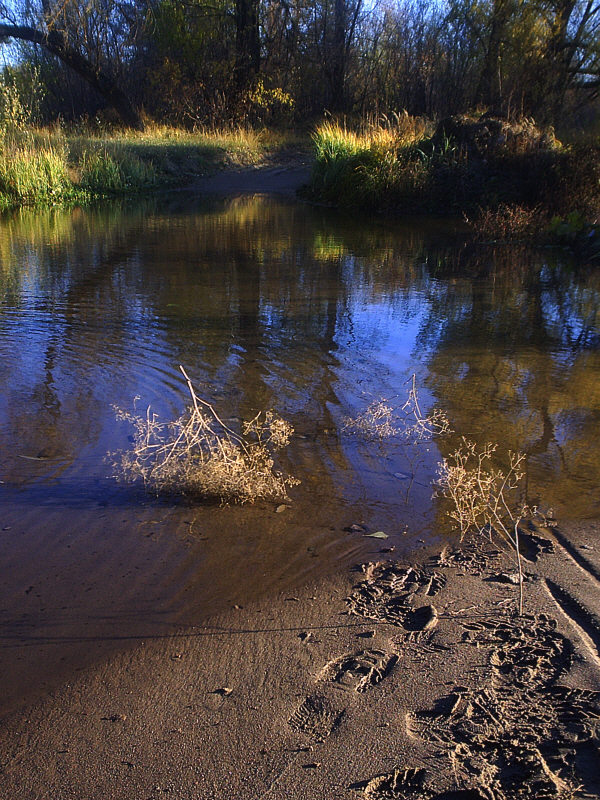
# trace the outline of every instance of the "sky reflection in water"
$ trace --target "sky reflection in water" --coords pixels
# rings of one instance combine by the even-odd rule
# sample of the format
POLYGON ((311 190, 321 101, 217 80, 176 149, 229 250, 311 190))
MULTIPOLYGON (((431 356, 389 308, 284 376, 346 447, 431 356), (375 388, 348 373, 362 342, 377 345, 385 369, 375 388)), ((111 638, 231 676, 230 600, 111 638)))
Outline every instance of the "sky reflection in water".
POLYGON ((560 252, 473 245, 420 220, 359 222, 354 218, 289 202, 253 197, 193 204, 165 202, 96 211, 21 212, 2 222, 0 233, 2 302, 0 306, 0 429, 2 481, 46 500, 77 493, 82 503, 104 497, 135 504, 137 495, 127 495, 107 478, 106 451, 127 446, 127 428, 115 422, 112 404, 130 408, 134 397, 166 417, 181 413, 186 391, 177 365, 184 364, 201 393, 233 421, 272 407, 291 420, 299 436, 288 450, 286 465, 304 481, 294 495, 299 504, 332 503, 363 507, 372 524, 431 527, 439 514, 430 490, 439 454, 435 446, 409 453, 395 440, 382 445, 339 432, 344 420, 383 396, 401 406, 415 371, 425 408, 435 404, 446 412, 456 433, 438 444, 443 455, 452 451, 461 436, 527 452, 529 498, 574 519, 598 514, 597 486, 600 475, 600 277, 597 271, 574 268, 560 252), (395 475, 415 473, 410 490, 395 475))

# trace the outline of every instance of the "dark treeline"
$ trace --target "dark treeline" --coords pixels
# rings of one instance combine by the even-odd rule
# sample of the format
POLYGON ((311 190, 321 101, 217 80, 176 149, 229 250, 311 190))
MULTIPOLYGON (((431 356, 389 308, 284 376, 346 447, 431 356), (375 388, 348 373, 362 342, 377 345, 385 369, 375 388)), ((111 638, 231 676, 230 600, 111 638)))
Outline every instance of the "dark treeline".
POLYGON ((10 80, 39 96, 39 120, 88 118, 110 107, 129 125, 141 126, 141 111, 156 120, 189 126, 243 121, 273 124, 292 124, 313 119, 326 111, 359 116, 389 114, 405 108, 410 114, 438 117, 479 107, 516 115, 532 115, 542 122, 554 123, 590 107, 600 91, 600 0, 344 0, 71 0, 18 0, 0 4, 0 39, 8 53, 10 80))

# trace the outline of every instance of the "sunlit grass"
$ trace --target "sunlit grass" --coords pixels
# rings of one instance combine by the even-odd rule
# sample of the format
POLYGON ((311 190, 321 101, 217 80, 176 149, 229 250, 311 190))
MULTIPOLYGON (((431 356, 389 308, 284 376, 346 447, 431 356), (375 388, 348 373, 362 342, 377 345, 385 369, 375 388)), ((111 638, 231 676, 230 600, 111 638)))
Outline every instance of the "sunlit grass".
POLYGON ((5 207, 41 203, 55 203, 73 200, 82 200, 114 194, 127 194, 146 191, 153 188, 183 185, 221 168, 256 165, 284 150, 297 149, 308 151, 308 139, 296 135, 242 127, 192 131, 154 124, 148 126, 145 132, 96 130, 85 128, 64 129, 57 125, 43 129, 25 128, 0 131, 0 206, 5 207))
POLYGON ((361 155, 367 153, 378 155, 395 152, 402 148, 412 145, 421 140, 430 132, 430 124, 425 119, 404 114, 398 114, 390 117, 381 117, 376 121, 366 121, 354 129, 337 121, 327 120, 317 127, 313 136, 313 140, 318 158, 334 158, 361 155))
POLYGON ((30 141, 9 141, 4 138, 0 153, 0 204, 6 205, 31 203, 37 200, 53 201, 69 192, 71 183, 64 151, 60 146, 45 145, 41 147, 30 141))
POLYGON ((312 179, 312 190, 318 198, 331 202, 347 205, 363 205, 369 207, 379 207, 384 199, 394 195, 411 194, 421 185, 424 173, 423 160, 406 158, 430 132, 429 123, 424 119, 402 114, 389 118, 385 117, 376 122, 367 122, 352 130, 336 121, 327 121, 318 126, 313 135, 315 162, 312 179))
POLYGON ((189 168, 191 162, 201 160, 207 166, 212 162, 227 161, 238 164, 251 164, 260 162, 268 146, 267 136, 261 132, 243 128, 218 129, 211 131, 206 130, 195 132, 155 124, 148 126, 144 132, 129 130, 111 133, 101 132, 95 133, 85 132, 67 137, 73 150, 82 150, 100 145, 113 156, 118 153, 132 152, 141 158, 162 160, 170 158, 181 161, 187 159, 189 168))

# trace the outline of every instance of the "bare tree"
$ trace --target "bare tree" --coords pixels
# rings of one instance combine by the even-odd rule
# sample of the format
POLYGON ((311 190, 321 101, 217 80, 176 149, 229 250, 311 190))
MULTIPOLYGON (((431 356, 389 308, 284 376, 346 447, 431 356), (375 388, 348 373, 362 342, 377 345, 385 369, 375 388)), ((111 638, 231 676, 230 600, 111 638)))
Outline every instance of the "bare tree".
POLYGON ((237 89, 242 89, 251 84, 253 80, 259 71, 260 63, 259 7, 259 0, 236 0, 235 7, 236 31, 236 54, 235 73, 237 89))
POLYGON ((12 39, 37 45, 69 67, 102 96, 106 102, 116 110, 125 124, 142 130, 143 124, 139 113, 122 87, 123 83, 122 65, 140 24, 140 16, 135 7, 116 3, 111 0, 94 0, 85 4, 75 0, 42 0, 39 8, 25 4, 13 7, 0 3, 0 41, 12 39))

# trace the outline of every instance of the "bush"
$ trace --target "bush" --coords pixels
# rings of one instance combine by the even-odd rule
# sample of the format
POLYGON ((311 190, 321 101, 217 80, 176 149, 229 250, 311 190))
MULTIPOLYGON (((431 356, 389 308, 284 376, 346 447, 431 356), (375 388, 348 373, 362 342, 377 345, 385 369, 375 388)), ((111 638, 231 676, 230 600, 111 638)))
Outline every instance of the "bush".
POLYGON ((259 498, 288 499, 286 487, 298 484, 298 480, 274 470, 274 453, 288 444, 293 431, 291 425, 270 411, 260 413, 251 421, 244 423, 240 432, 235 432, 222 421, 212 406, 197 395, 185 371, 180 368, 186 378, 193 405, 177 420, 167 423, 162 422, 148 409, 145 418, 116 408, 117 418, 130 422, 134 427, 134 444, 132 450, 114 454, 113 463, 117 470, 117 477, 128 482, 142 479, 146 488, 159 493, 180 494, 196 498, 211 498, 242 503, 253 502, 259 498))
POLYGON ((568 247, 574 251, 582 258, 587 261, 600 261, 600 225, 589 223, 580 212, 573 211, 564 218, 557 216, 553 217, 550 223, 548 231, 551 239, 560 245, 568 247))
POLYGON ((478 237, 486 239, 503 240, 512 238, 523 239, 533 238, 540 235, 545 229, 548 222, 548 217, 539 206, 531 208, 520 205, 510 205, 502 203, 496 208, 479 209, 478 215, 471 219, 465 216, 466 221, 470 224, 478 237))

